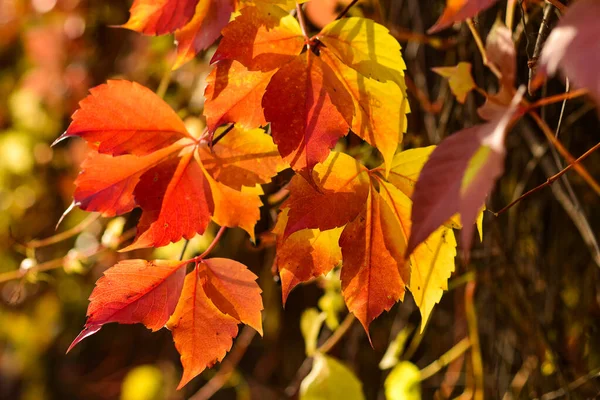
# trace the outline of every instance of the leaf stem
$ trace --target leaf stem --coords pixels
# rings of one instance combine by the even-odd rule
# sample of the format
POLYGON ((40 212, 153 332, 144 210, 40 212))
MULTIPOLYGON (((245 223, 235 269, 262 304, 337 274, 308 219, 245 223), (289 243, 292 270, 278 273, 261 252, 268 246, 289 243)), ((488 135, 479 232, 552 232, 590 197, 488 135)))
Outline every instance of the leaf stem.
POLYGON ((473 400, 483 400, 484 396, 484 387, 483 364, 479 339, 477 317, 474 301, 474 297, 476 285, 476 281, 471 281, 466 285, 465 292, 465 310, 467 319, 469 339, 471 344, 471 357, 475 388, 473 400))
POLYGON ((473 23, 472 19, 467 19, 466 21, 476 43, 483 60, 483 64, 488 67, 495 76, 501 81, 502 75, 498 68, 494 64, 489 61, 485 47, 481 38, 478 32, 473 23))
POLYGON ((350 10, 358 1, 359 0, 352 0, 345 8, 345 9, 340 12, 340 13, 336 18, 336 20, 339 20, 345 17, 346 15, 350 10))
POLYGON ((80 233, 89 226, 100 217, 100 213, 92 213, 74 227, 70 229, 44 239, 32 240, 23 247, 30 248, 37 248, 46 246, 57 243, 70 238, 80 233))
POLYGON ((443 368, 459 357, 467 351, 471 347, 470 338, 466 337, 464 338, 436 360, 421 370, 421 381, 425 380, 431 377, 437 373, 443 368))
POLYGON ((340 325, 326 341, 322 345, 318 347, 317 351, 322 353, 326 353, 330 351, 341 339, 345 333, 349 330, 353 323, 355 319, 354 315, 352 313, 348 313, 344 320, 340 325))
POLYGON ((159 86, 157 90, 156 91, 157 96, 161 98, 162 99, 166 93, 166 91, 168 88, 170 81, 172 72, 172 68, 168 68, 163 75, 159 84, 159 86))
POLYGON ((556 174, 550 177, 543 183, 528 191, 497 212, 493 212, 494 215, 497 216, 503 213, 519 202, 525 198, 547 186, 551 185, 555 181, 572 168, 578 163, 582 161, 599 148, 600 148, 600 143, 598 143, 591 148, 582 155, 556 174))
POLYGON ((204 252, 200 255, 192 259, 194 261, 201 260, 207 256, 214 248, 217 245, 226 229, 228 229, 224 226, 221 226, 215 237, 211 243, 204 252))
POLYGON ((301 28, 302 33, 305 39, 305 41, 307 44, 310 40, 308 36, 307 31, 306 24, 302 8, 302 4, 296 3, 296 12, 298 21, 301 28))

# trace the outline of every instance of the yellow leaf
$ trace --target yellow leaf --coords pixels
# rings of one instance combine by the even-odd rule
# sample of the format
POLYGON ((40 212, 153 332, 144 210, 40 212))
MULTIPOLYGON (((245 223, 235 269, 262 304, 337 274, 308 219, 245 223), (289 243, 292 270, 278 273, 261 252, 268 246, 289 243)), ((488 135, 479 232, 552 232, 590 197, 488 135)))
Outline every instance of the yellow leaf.
POLYGON ((477 87, 471 75, 471 64, 466 62, 461 62, 457 65, 452 67, 442 67, 432 68, 433 71, 449 80, 449 87, 459 103, 464 104, 468 93, 477 87))
POLYGON ((384 384, 385 388, 386 400, 421 400, 420 375, 420 371, 415 365, 407 361, 404 361, 397 365, 387 377, 384 384))

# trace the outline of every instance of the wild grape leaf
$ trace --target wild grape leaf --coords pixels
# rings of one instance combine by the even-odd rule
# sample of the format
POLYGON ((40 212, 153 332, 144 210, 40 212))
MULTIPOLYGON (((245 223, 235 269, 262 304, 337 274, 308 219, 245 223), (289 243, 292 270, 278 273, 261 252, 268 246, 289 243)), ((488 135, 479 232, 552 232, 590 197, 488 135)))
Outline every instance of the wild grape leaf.
POLYGON ((278 236, 278 253, 283 250, 283 256, 277 260, 283 285, 284 298, 295 285, 327 272, 337 264, 339 249, 332 241, 338 236, 342 262, 341 277, 343 294, 348 308, 361 322, 368 333, 368 325, 385 310, 389 310, 397 301, 403 299, 406 286, 410 289, 422 313, 424 326, 433 308, 447 288, 447 281, 454 269, 456 244, 450 223, 443 226, 416 249, 406 263, 405 258, 411 227, 412 191, 420 170, 432 151, 433 147, 406 151, 395 156, 388 182, 380 174, 384 168, 380 167, 368 171, 348 155, 333 152, 325 163, 317 165, 313 172, 315 186, 311 185, 300 176, 289 185, 290 197, 281 207, 287 207, 280 215, 275 231, 278 236), (355 190, 347 192, 341 190, 354 186, 355 190), (297 254, 305 254, 300 263, 297 254), (327 208, 328 202, 337 206, 327 208), (296 261, 292 257, 292 251, 296 254, 296 261))
POLYGON ((212 133, 220 126, 226 123, 234 123, 238 126, 248 129, 256 128, 267 124, 261 104, 262 98, 269 82, 274 74, 275 70, 265 72, 248 70, 244 65, 234 60, 224 60, 217 63, 207 78, 207 84, 205 92, 205 101, 204 114, 206 118, 208 128, 212 133))
POLYGON ((459 103, 464 104, 467 94, 477 87, 472 77, 471 70, 471 64, 466 62, 461 62, 457 65, 452 67, 440 67, 432 68, 433 71, 442 76, 448 78, 448 82, 451 90, 459 103))
POLYGON ((598 22, 600 18, 600 3, 594 0, 581 0, 569 6, 567 11, 559 23, 552 31, 542 50, 539 62, 540 68, 539 72, 540 76, 544 74, 555 75, 558 69, 577 86, 588 89, 596 102, 600 104, 600 81, 598 67, 600 60, 600 43, 598 39, 598 22))
POLYGON ((258 7, 244 7, 239 16, 223 30, 223 39, 212 60, 217 62, 217 70, 209 79, 206 104, 210 130, 238 115, 248 127, 256 127, 266 122, 270 123, 272 135, 281 155, 292 167, 310 180, 310 170, 318 163, 324 161, 335 143, 351 129, 382 152, 387 166, 391 161, 406 128, 406 114, 409 110, 406 98, 403 70, 405 66, 400 53, 400 46, 386 28, 366 19, 350 18, 333 22, 307 43, 296 20, 280 8, 264 6, 258 7), (268 82, 260 104, 256 102, 263 92, 264 82, 268 82), (231 95, 235 102, 227 102, 221 97, 231 95), (254 71, 261 71, 266 74, 261 77, 254 71))
POLYGON ((125 324, 143 323, 146 327, 154 331, 161 329, 174 311, 182 290, 185 274, 185 266, 186 262, 158 260, 154 261, 136 260, 125 260, 106 270, 103 277, 99 279, 89 299, 90 303, 87 312, 87 320, 84 328, 70 346, 67 352, 85 338, 99 331, 104 324, 114 322, 125 324))
POLYGON ((255 328, 262 334, 261 313, 262 308, 261 291, 255 281, 256 277, 243 265, 232 260, 220 259, 210 259, 203 262, 192 272, 186 276, 180 300, 167 325, 172 332, 176 347, 181 356, 184 372, 178 387, 180 389, 205 369, 221 361, 232 346, 232 339, 237 336, 239 323, 244 322, 255 328))
POLYGON ((226 26, 235 7, 235 0, 135 0, 130 10, 130 18, 122 27, 148 35, 162 35, 174 32, 177 45, 177 57, 174 69, 178 68, 191 59, 199 52, 208 48, 219 38, 221 30, 226 26))
POLYGON ((171 33, 187 24, 191 20, 195 13, 196 7, 200 0, 135 0, 130 10, 130 18, 122 27, 143 33, 149 35, 161 35, 171 33))
POLYGON ((247 131, 237 128, 233 129, 209 151, 207 142, 193 138, 183 127, 183 123, 165 103, 147 89, 141 90, 138 85, 127 82, 112 82, 95 89, 82 103, 82 109, 75 113, 75 121, 62 137, 81 136, 95 149, 84 162, 82 172, 76 181, 75 204, 86 210, 98 211, 107 216, 122 214, 139 205, 142 211, 135 242, 124 250, 146 247, 155 247, 203 233, 211 219, 223 226, 240 226, 254 238, 254 225, 259 218, 260 196, 263 192, 255 185, 267 182, 286 165, 276 153, 276 147, 262 130, 247 131), (128 106, 111 122, 107 122, 103 107, 126 98, 128 106), (148 114, 135 108, 134 104, 142 105, 150 104, 152 113, 148 114), (137 147, 133 148, 119 138, 126 134, 137 147), (154 139, 165 146, 161 148, 150 144, 154 139), (94 109, 99 109, 100 118, 94 115, 94 109), (208 170, 203 166, 203 158, 207 160, 208 170), (167 116, 170 120, 164 121, 162 116, 167 116))
POLYGON ((342 229, 338 228, 322 231, 318 229, 305 229, 295 232, 284 240, 284 232, 288 222, 288 209, 284 209, 279 215, 276 226, 273 231, 278 237, 276 257, 276 264, 280 276, 282 289, 282 300, 284 305, 291 290, 299 284, 328 273, 341 261, 342 257, 338 242, 342 229))
POLYGON ((497 0, 446 0, 446 6, 442 15, 428 31, 429 34, 434 33, 446 28, 457 22, 460 22, 474 16, 495 4, 497 0))
POLYGON ((362 384, 353 372, 349 368, 332 357, 316 352, 314 356, 314 360, 312 370, 303 380, 300 386, 300 400, 344 399, 347 400, 365 400, 362 388, 362 384))
POLYGON ((443 224, 447 222, 454 214, 459 213, 464 227, 461 233, 463 250, 466 254, 470 247, 475 220, 486 198, 496 180, 503 173, 505 152, 504 141, 507 127, 516 110, 523 93, 522 89, 514 98, 510 108, 499 118, 490 122, 460 131, 443 140, 430 155, 421 172, 412 197, 414 204, 411 217, 412 227, 406 256, 410 255, 415 249, 443 224))
POLYGON ((194 16, 190 22, 175 32, 175 40, 177 44, 177 58, 173 70, 178 68, 195 57, 199 52, 207 49, 220 37, 222 29, 226 26, 230 19, 231 14, 235 8, 235 0, 199 0, 194 16))
POLYGON ((351 130, 381 152, 388 172, 393 158, 406 130, 406 115, 409 109, 405 92, 392 80, 380 81, 366 77, 354 69, 346 65, 326 48, 321 50, 321 57, 332 69, 344 84, 354 103, 354 117, 352 121, 351 130))
POLYGON ((353 158, 343 153, 331 153, 325 162, 317 165, 312 173, 313 185, 299 174, 293 177, 289 185, 290 195, 281 208, 290 208, 287 216, 288 220, 284 232, 284 236, 288 236, 297 231, 304 229, 319 229, 323 231, 342 226, 354 219, 360 212, 369 193, 369 182, 366 168, 353 158))

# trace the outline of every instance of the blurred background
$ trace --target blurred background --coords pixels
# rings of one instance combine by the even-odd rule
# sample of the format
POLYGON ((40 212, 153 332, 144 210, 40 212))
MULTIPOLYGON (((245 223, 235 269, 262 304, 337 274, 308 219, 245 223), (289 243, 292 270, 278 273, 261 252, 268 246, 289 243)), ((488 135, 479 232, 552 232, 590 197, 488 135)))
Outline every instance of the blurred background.
MULTIPOLYGON (((131 236, 139 213, 108 220, 73 209, 55 232, 55 225, 72 200, 73 182, 87 150, 83 142, 72 140, 49 146, 67 127, 71 116, 89 89, 113 77, 136 81, 155 91, 161 82, 169 82, 165 99, 182 116, 190 129, 203 129, 203 93, 212 49, 170 74, 175 56, 172 36, 151 37, 114 27, 127 21, 130 1, 40 0, 0 0, 0 399, 121 399, 125 400, 205 398, 221 387, 214 399, 273 399, 297 397, 301 380, 310 371, 299 323, 304 310, 317 307, 328 317, 318 343, 322 343, 343 320, 346 313, 335 274, 292 291, 284 312, 277 280, 273 275, 273 237, 269 234, 276 210, 265 208, 257 229, 258 243, 252 246, 244 232, 229 229, 214 254, 244 262, 258 275, 265 306, 263 339, 247 328, 242 329, 226 375, 219 375, 220 365, 206 371, 181 391, 175 391, 182 370, 168 330, 152 333, 141 326, 109 324, 65 356, 67 347, 84 325, 88 297, 102 272, 124 258, 178 258, 184 243, 126 254, 114 251, 131 236)), ((421 382, 422 398, 472 398, 473 377, 483 376, 486 398, 561 398, 584 399, 600 397, 600 252, 596 241, 600 225, 600 200, 575 173, 565 177, 497 217, 486 211, 483 243, 476 243, 469 266, 458 261, 450 286, 423 334, 418 334, 419 314, 410 296, 371 324, 372 348, 360 324, 354 323, 329 353, 357 374, 367 399, 384 399, 384 379, 398 360, 408 360, 422 370, 442 359, 442 366, 421 382), (479 349, 439 358, 468 335, 479 339, 479 349), (484 368, 478 375, 473 362, 472 351, 477 351, 484 368)), ((444 0, 365 0, 351 11, 385 24, 404 46, 411 110, 405 148, 434 144, 452 132, 482 122, 475 111, 485 98, 473 92, 462 105, 456 102, 445 79, 433 74, 429 68, 471 62, 476 83, 492 94, 498 85, 483 63, 467 26, 458 25, 433 38, 424 35, 443 11, 444 0)), ((536 126, 525 118, 509 135, 506 171, 487 205, 495 212, 525 191, 545 181, 562 167, 536 126)), ((586 97, 568 101, 542 108, 541 115, 553 129, 561 122, 559 138, 576 157, 600 141, 600 132, 596 108, 586 97)), ((516 9, 514 36, 518 51, 518 83, 527 84, 528 67, 541 23, 543 2, 527 1, 516 9)), ((347 1, 311 0, 305 11, 315 31, 333 19, 347 1)), ((498 15, 503 18, 507 2, 501 1, 476 19, 477 30, 485 37, 498 15)), ((187 253, 199 253, 211 242, 213 230, 191 241, 187 253)), ((557 79, 549 82, 533 98, 565 92, 564 83, 557 79)), ((344 143, 356 157, 373 157, 353 136, 344 143)), ((594 154, 584 162, 592 176, 600 177, 600 155, 594 154)), ((269 196, 290 178, 285 172, 264 190, 269 196)))

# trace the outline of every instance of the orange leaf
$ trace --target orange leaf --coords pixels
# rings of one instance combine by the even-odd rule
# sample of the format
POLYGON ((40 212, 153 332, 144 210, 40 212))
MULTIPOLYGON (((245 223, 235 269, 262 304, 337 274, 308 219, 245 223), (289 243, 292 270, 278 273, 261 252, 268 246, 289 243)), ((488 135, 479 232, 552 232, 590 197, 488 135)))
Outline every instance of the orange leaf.
POLYGON ((260 129, 246 130, 234 127, 210 149, 204 146, 199 148, 200 157, 204 166, 211 176, 220 182, 236 190, 240 190, 242 186, 253 187, 257 184, 265 184, 271 182, 271 178, 279 172, 287 167, 286 163, 282 160, 271 137, 267 135, 260 129))
POLYGON ((354 219, 361 211, 369 193, 369 182, 366 168, 356 160, 346 154, 332 152, 325 162, 316 166, 312 173, 313 185, 299 175, 294 176, 289 186, 290 195, 281 208, 289 208, 288 219, 284 233, 284 238, 304 228, 326 230, 342 226, 354 219))
POLYGON ((135 0, 130 10, 130 19, 122 27, 143 33, 149 35, 161 35, 171 33, 187 24, 193 17, 199 0, 135 0))
POLYGON ((187 131, 183 122, 175 112, 161 99, 148 89, 134 82, 119 80, 111 80, 90 90, 90 95, 80 102, 80 109, 73 114, 71 123, 66 132, 57 139, 54 144, 68 137, 77 136, 84 138, 89 144, 99 142, 98 152, 116 156, 126 154, 131 154, 139 156, 146 155, 176 142, 180 139, 187 138, 193 139, 187 131))
POLYGON ((210 259, 201 264, 192 272, 186 276, 181 298, 167 325, 172 332, 176 347, 180 354, 184 371, 178 390, 205 369, 221 361, 232 346, 232 340, 238 333, 237 323, 246 322, 262 333, 260 314, 262 303, 260 297, 260 289, 254 281, 256 276, 245 269, 243 265, 230 260, 220 259, 210 259))
POLYGON ((388 311, 399 300, 404 298, 405 288, 410 276, 410 269, 403 261, 401 249, 405 247, 403 243, 404 238, 401 227, 390 208, 376 190, 371 190, 363 210, 354 221, 350 222, 343 231, 339 242, 342 250, 343 266, 341 271, 342 291, 348 308, 359 320, 367 333, 370 323, 384 311, 388 311))
POLYGON ((221 125, 227 123, 234 123, 240 127, 251 129, 266 125, 261 101, 268 84, 275 71, 264 72, 258 71, 250 71, 239 62, 230 60, 219 61, 208 77, 205 93, 205 103, 204 112, 209 130, 213 132, 221 125))
POLYGON ((106 270, 103 277, 98 280, 90 298, 87 314, 88 318, 85 327, 70 346, 67 352, 82 340, 100 330, 104 324, 114 322, 125 324, 143 323, 146 327, 154 331, 161 329, 174 311, 183 286, 186 262, 157 260, 151 262, 143 260, 125 260, 106 270))
POLYGON ((267 71, 275 69, 288 62, 300 53, 305 43, 300 27, 294 17, 279 7, 275 6, 264 5, 260 7, 245 7, 240 11, 240 15, 223 29, 223 37, 210 63, 222 60, 236 60, 251 71, 267 71))
POLYGON ((193 19, 186 25, 175 32, 175 38, 177 45, 177 57, 173 69, 176 69, 193 58, 197 53, 210 47, 221 35, 221 31, 227 24, 234 9, 234 0, 200 0, 197 5, 193 19))
POLYGON ((272 231, 278 235, 276 258, 276 264, 280 275, 282 288, 282 300, 284 305, 289 294, 294 287, 301 283, 328 273, 342 260, 341 252, 338 243, 341 232, 341 228, 322 231, 315 229, 305 229, 295 232, 285 239, 283 235, 288 221, 287 215, 289 210, 285 209, 279 214, 276 227, 272 231))
POLYGON ((183 124, 172 110, 153 93, 145 89, 141 91, 139 85, 124 82, 117 85, 106 85, 100 90, 93 89, 92 94, 82 102, 86 107, 75 114, 75 123, 67 131, 68 136, 84 136, 95 148, 104 149, 110 154, 99 154, 94 150, 82 165, 82 172, 76 181, 75 204, 86 210, 98 211, 107 217, 125 213, 137 206, 143 208, 135 242, 124 250, 161 246, 204 232, 211 219, 226 227, 240 226, 254 238, 254 226, 259 218, 260 196, 263 192, 257 184, 266 183, 285 166, 272 141, 262 130, 246 131, 242 129, 233 129, 210 151, 206 142, 194 139, 184 128, 175 144, 161 136, 164 130, 152 129, 154 125, 167 124, 156 117, 173 114, 176 120, 169 122, 173 125, 183 124), (128 107, 109 125, 102 107, 117 95, 142 104, 154 104, 151 116, 128 107), (120 132, 131 132, 131 141, 147 151, 141 157, 129 154, 110 157, 111 151, 135 151, 116 139, 120 132), (156 149, 141 138, 150 131, 158 142, 170 146, 156 149), (93 110, 98 108, 102 120, 95 117, 93 110), (210 173, 202 166, 205 157, 210 173), (138 127, 147 127, 143 132, 138 127))
POLYGON ((492 6, 498 0, 447 0, 445 9, 442 15, 434 25, 428 31, 429 34, 434 33, 446 28, 457 22, 460 22, 469 18, 472 18, 480 12, 492 6))

